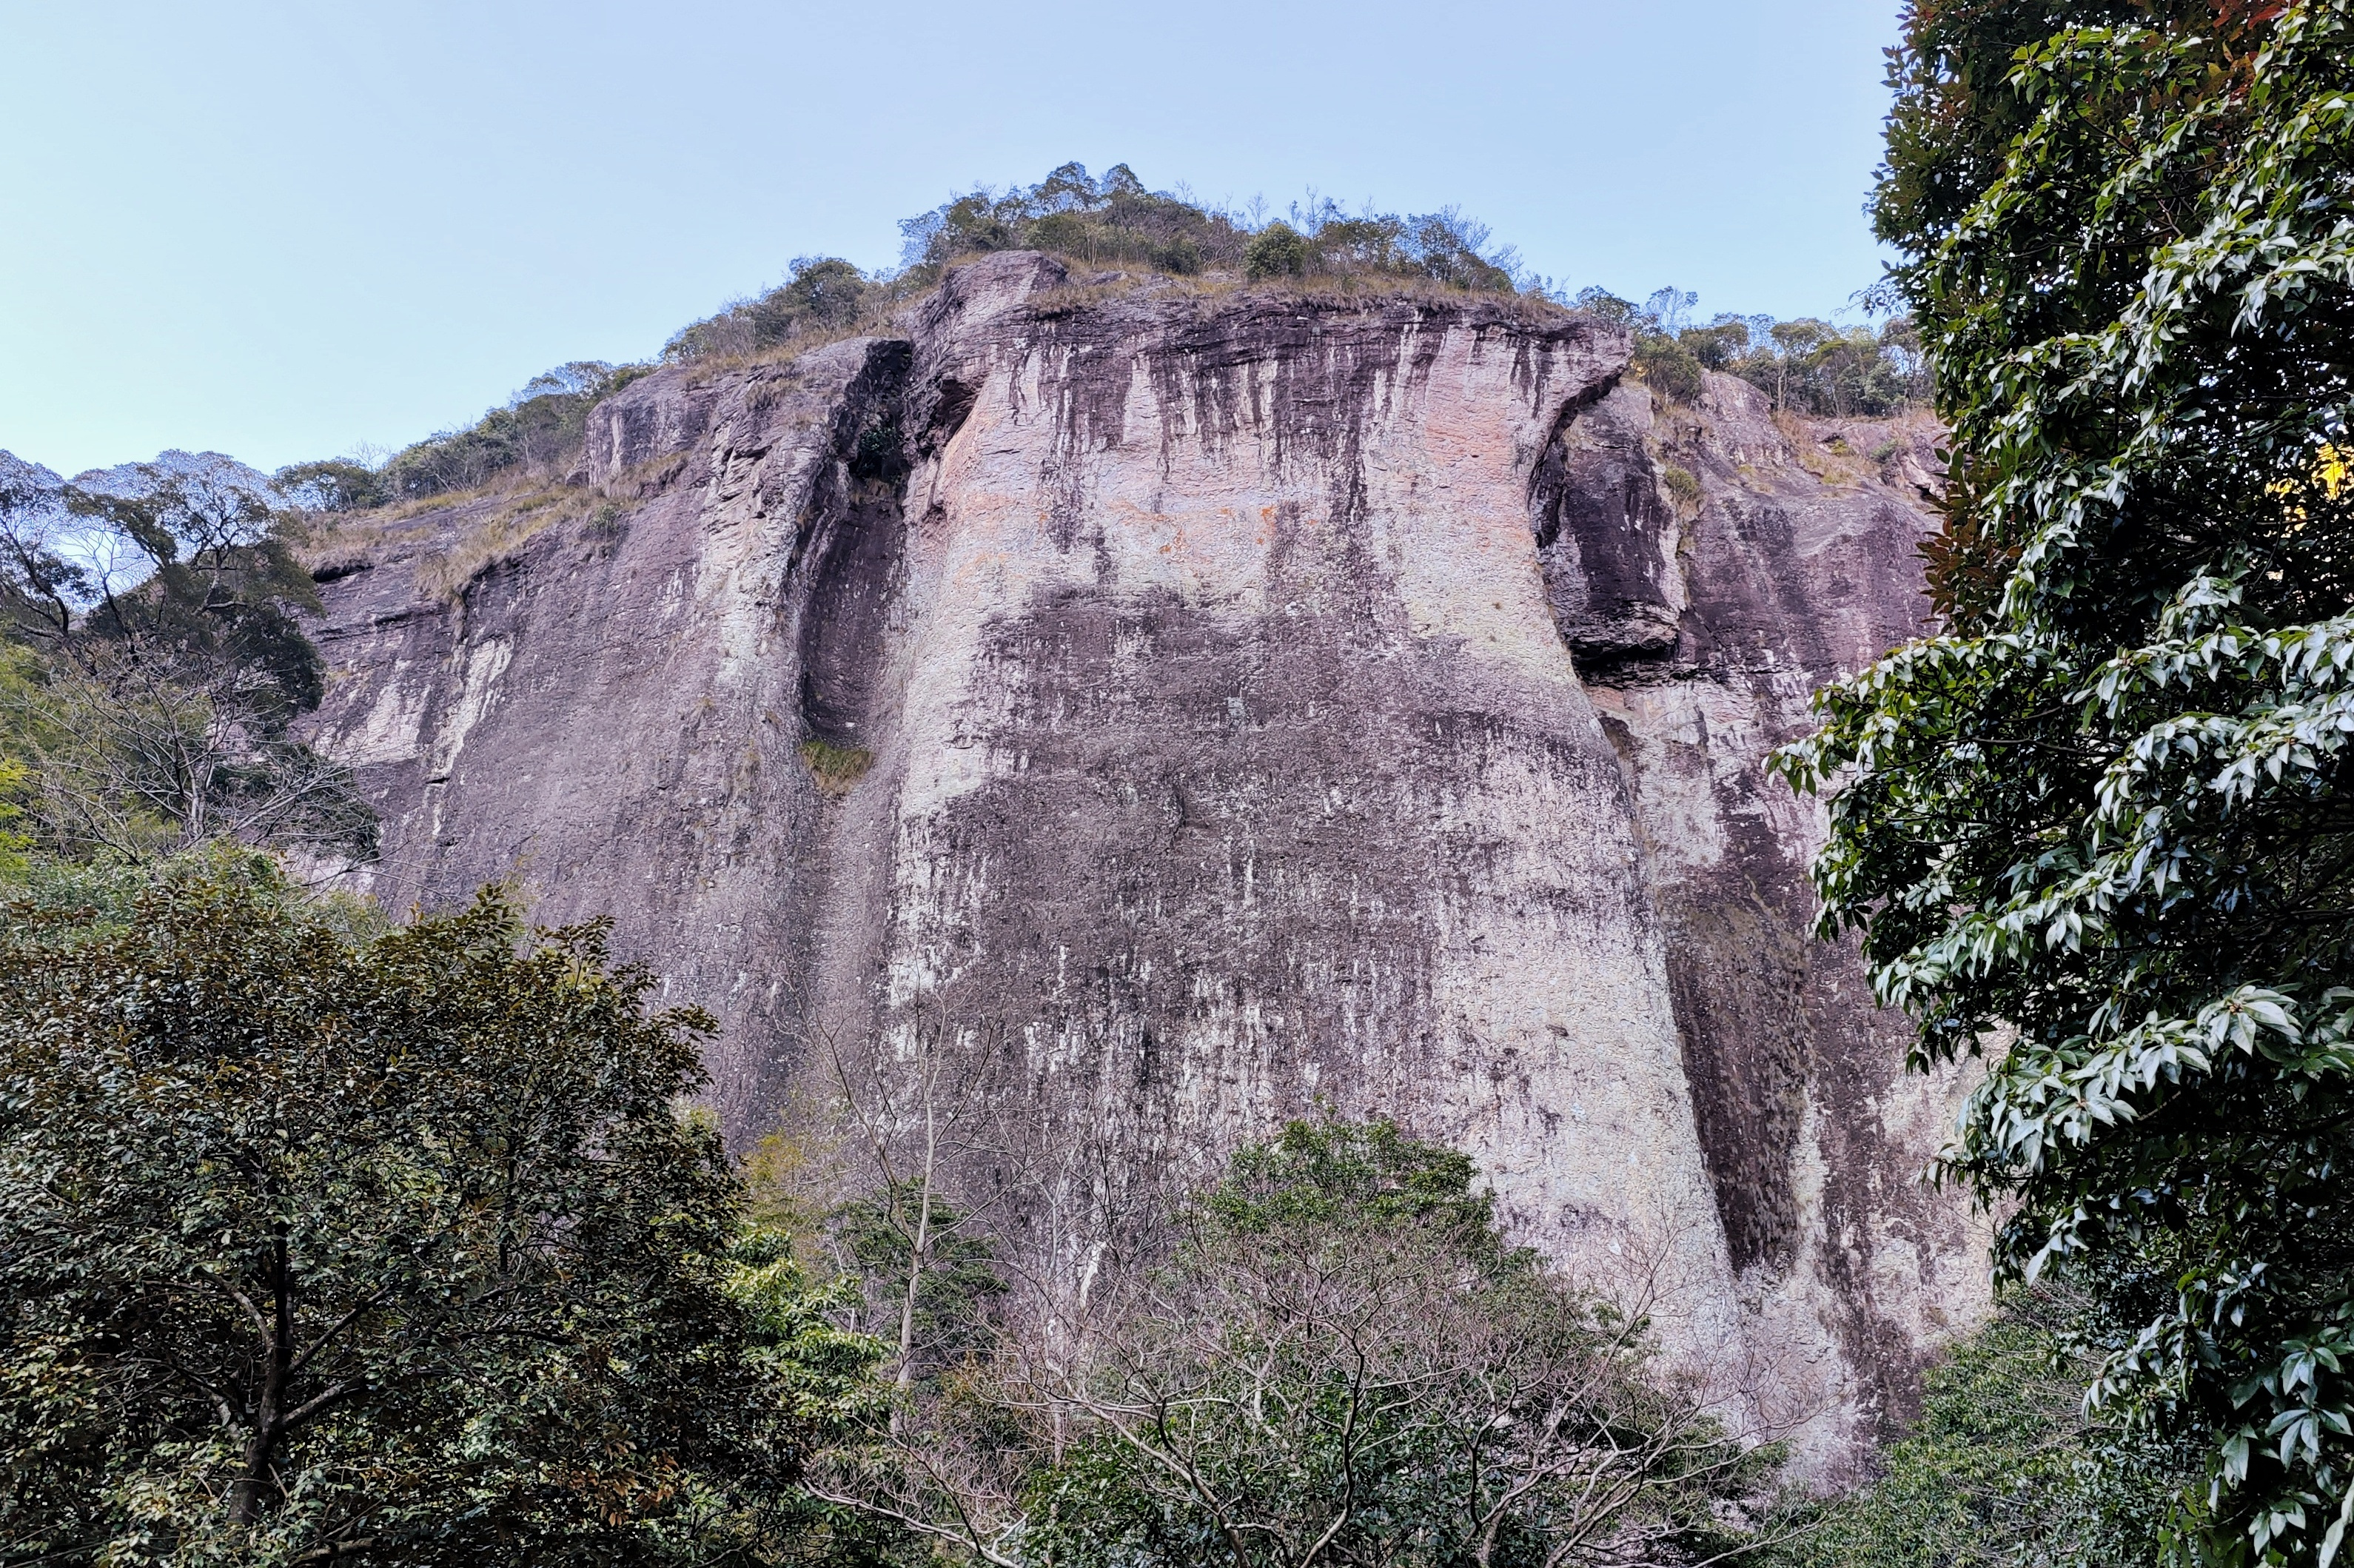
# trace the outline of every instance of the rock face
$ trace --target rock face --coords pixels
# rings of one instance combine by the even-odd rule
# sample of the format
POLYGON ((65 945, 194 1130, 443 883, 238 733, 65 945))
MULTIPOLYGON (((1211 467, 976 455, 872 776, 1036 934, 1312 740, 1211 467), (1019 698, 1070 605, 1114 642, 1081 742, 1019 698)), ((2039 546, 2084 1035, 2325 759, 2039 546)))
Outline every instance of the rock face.
POLYGON ((393 905, 451 903, 487 879, 518 877, 549 922, 611 912, 619 947, 720 1017, 713 1096, 732 1137, 757 1138, 823 1054, 883 1065, 943 1055, 1001 1133, 965 1179, 1029 1181, 1003 1222, 1085 1278, 1124 1223, 1288 1115, 1383 1113, 1475 1155, 1513 1232, 1606 1287, 1650 1288, 1670 1351, 1725 1382, 1731 1404, 1831 1477, 1912 1398, 1925 1346, 1981 1307, 1978 1247, 1958 1210, 1913 1180, 1946 1123, 1952 1086, 1903 1076, 1903 1024, 1875 1012, 1853 955, 1807 939, 1816 811, 1763 776, 1764 755, 1803 727, 1807 693, 1918 629, 1923 429, 1776 423, 1744 383, 1712 376, 1696 409, 1666 405, 1624 376, 1628 344, 1591 320, 1473 299, 1359 301, 1076 286, 1051 260, 1008 253, 964 268, 893 337, 842 342, 787 364, 651 376, 599 406, 575 483, 387 524, 321 563, 333 688, 317 738, 356 767, 385 817, 384 859, 357 876, 393 905))

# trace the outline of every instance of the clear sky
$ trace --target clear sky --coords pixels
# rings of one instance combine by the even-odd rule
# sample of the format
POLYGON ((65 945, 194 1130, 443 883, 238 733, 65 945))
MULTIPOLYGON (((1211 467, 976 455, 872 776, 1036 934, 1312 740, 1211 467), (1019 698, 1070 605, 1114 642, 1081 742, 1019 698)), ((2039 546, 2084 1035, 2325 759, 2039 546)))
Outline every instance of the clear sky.
POLYGON ((1862 215, 1886 101, 1880 51, 1894 37, 1897 0, 1566 0, 1403 5, 1381 0, 1189 0, 1180 5, 700 0, 269 5, 0 0, 0 446, 68 473, 177 448, 222 450, 264 469, 466 424, 544 367, 575 358, 645 359, 680 325, 780 278, 794 255, 835 252, 870 268, 896 262, 896 221, 976 184, 1031 183, 1061 162, 1129 163, 1149 185, 1279 208, 1309 191, 1403 211, 1458 203, 1558 282, 1639 297, 1668 283, 1699 291, 1701 311, 1830 315, 1876 277, 1880 260, 1862 215))

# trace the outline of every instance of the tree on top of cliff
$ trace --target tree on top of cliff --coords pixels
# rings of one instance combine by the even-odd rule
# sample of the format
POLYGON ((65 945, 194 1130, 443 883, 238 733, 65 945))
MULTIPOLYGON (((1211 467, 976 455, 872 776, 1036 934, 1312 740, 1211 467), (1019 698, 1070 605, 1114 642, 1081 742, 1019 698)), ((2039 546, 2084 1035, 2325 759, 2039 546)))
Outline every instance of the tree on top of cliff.
POLYGON ((1180 196, 1149 191, 1124 163, 1095 179, 1077 163, 1058 167, 1037 185, 994 195, 984 187, 951 200, 934 210, 902 222, 903 266, 926 281, 957 258, 1008 249, 1059 251, 1092 264, 1138 264, 1184 275, 1213 267, 1239 269, 1248 231, 1230 216, 1205 208, 1180 196))
POLYGON ((1819 699, 1825 727, 1783 758, 1794 780, 1835 792, 1829 843, 1815 867, 1827 930, 1860 926, 1880 997, 1918 1015, 1920 1063, 1993 1050, 1944 1171, 2008 1208, 1997 1251, 2005 1272, 2062 1268, 2097 1287, 2125 1326, 2092 1391, 2146 1426, 2205 1432, 2210 1474, 2180 1501, 2181 1539, 2211 1562, 2327 1562, 2342 1555, 2354 1505, 2354 12, 2346 0, 1915 3, 1908 12, 1876 219, 1904 257, 1892 278, 1931 356, 1956 457, 1932 582, 1947 634, 1905 647, 1819 699))
MULTIPOLYGON (((648 366, 616 366, 599 361, 571 362, 534 377, 502 407, 489 410, 473 426, 440 433, 403 450, 387 461, 371 490, 377 499, 416 498, 474 487, 502 474, 519 471, 546 478, 558 476, 579 450, 588 415, 599 401, 650 370, 648 366)), ((289 471, 289 481, 318 486, 323 471, 346 482, 354 481, 345 465, 310 464, 289 471)))
POLYGON ((296 618, 317 604, 311 577, 293 556, 291 516, 268 480, 216 454, 166 453, 162 460, 65 483, 26 464, 0 479, 0 758, 19 774, 20 804, 41 848, 66 858, 165 853, 213 837, 364 853, 373 845, 374 819, 349 789, 347 776, 293 736, 291 726, 321 701, 324 668, 296 618))
POLYGON ((1065 164, 1035 185, 994 193, 981 188, 901 223, 906 276, 926 283, 959 257, 1017 249, 1055 251, 1090 265, 1129 265, 1184 275, 1213 270, 1244 273, 1255 280, 1298 277, 1385 279, 1509 294, 1522 286, 1518 257, 1510 248, 1491 249, 1488 228, 1450 207, 1428 214, 1349 213, 1327 197, 1292 205, 1287 218, 1256 228, 1247 217, 1195 203, 1186 193, 1150 192, 1125 164, 1092 178, 1083 164, 1065 164))

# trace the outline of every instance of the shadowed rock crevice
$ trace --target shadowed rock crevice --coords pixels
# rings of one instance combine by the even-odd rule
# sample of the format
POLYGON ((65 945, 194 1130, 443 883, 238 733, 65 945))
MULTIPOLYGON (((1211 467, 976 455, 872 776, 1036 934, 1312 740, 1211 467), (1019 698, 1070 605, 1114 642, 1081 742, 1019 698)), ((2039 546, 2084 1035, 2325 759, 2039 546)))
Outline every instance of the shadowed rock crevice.
POLYGON ((802 724, 809 737, 837 748, 870 749, 875 738, 888 620, 905 547, 905 503, 911 461, 901 421, 913 344, 887 342, 877 344, 844 401, 855 413, 843 422, 837 467, 820 481, 806 529, 800 639, 802 724))
POLYGON ((1582 672, 1596 677, 1631 662, 1660 660, 1676 648, 1685 595, 1677 556, 1680 535, 1677 514, 1644 442, 1645 418, 1631 413, 1638 405, 1648 410, 1649 394, 1639 387, 1618 387, 1564 422, 1544 449, 1530 484, 1531 510, 1538 558, 1553 618, 1582 672))

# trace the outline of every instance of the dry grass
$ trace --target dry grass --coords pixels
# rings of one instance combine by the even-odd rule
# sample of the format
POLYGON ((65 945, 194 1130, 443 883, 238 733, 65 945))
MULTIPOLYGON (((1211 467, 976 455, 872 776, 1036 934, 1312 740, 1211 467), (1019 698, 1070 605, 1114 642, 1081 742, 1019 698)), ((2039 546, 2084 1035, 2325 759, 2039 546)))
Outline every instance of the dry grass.
POLYGON ((811 353, 852 339, 895 331, 897 326, 889 316, 863 318, 854 323, 812 330, 771 346, 736 353, 713 353, 685 362, 686 384, 693 387, 704 387, 725 376, 764 366, 782 365, 789 366, 811 353))
POLYGON ((298 546, 298 558, 315 570, 321 563, 396 545, 430 540, 444 531, 443 514, 461 512, 482 503, 521 494, 545 483, 512 474, 468 491, 441 493, 365 511, 336 514, 313 514, 309 530, 298 546))
POLYGON ((689 452, 679 451, 646 460, 619 471, 596 487, 600 494, 618 500, 638 500, 655 495, 667 487, 688 465, 689 452))
POLYGON ((515 557, 528 542, 551 527, 589 518, 602 497, 585 487, 557 487, 525 493, 477 523, 448 548, 427 553, 419 562, 417 579, 420 591, 453 605, 478 577, 498 564, 515 557))
POLYGON ((1823 483, 1835 488, 1859 483, 1876 474, 1876 467, 1852 450, 1840 433, 1819 421, 1783 409, 1776 409, 1770 418, 1785 438, 1801 467, 1823 483))
POLYGON ((556 525, 580 523, 586 536, 618 536, 620 511, 599 490, 581 485, 548 484, 517 475, 469 491, 444 493, 372 511, 318 519, 298 547, 298 559, 314 574, 339 575, 394 546, 432 545, 418 554, 417 580, 420 592, 453 604, 482 572, 517 555, 530 540, 556 525))

